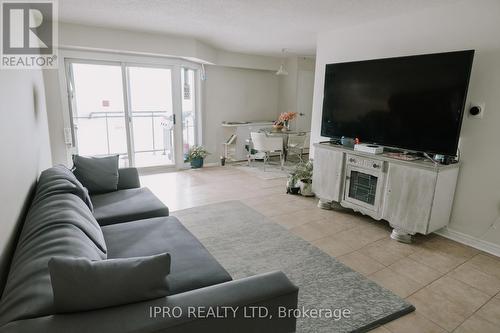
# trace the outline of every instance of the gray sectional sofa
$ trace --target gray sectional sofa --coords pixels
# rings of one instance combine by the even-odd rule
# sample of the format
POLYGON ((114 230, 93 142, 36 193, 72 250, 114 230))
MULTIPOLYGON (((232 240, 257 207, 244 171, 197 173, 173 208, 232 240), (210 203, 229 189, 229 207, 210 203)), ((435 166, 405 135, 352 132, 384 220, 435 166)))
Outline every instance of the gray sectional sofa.
POLYGON ((118 190, 105 193, 94 194, 90 196, 93 206, 93 214, 97 221, 102 226, 150 218, 169 216, 169 210, 148 188, 140 187, 139 177, 136 168, 124 168, 119 170, 118 190))
POLYGON ((68 169, 62 166, 57 166, 42 172, 30 207, 19 237, 0 302, 0 332, 291 332, 295 330, 296 318, 279 316, 279 309, 296 309, 298 290, 282 272, 273 272, 233 281, 230 275, 192 234, 174 217, 169 216, 168 208, 146 188, 140 188, 137 170, 131 168, 119 170, 118 191, 89 196, 87 191, 68 169), (52 257, 71 257, 84 258, 93 262, 119 258, 143 257, 163 253, 171 254, 170 272, 167 276, 168 296, 85 311, 62 313, 56 310, 48 263, 52 257), (237 311, 227 316, 193 316, 193 309, 219 309, 230 306, 237 311), (265 307, 269 313, 266 317, 250 316, 255 306, 265 307), (152 315, 153 309, 162 309, 163 313, 152 315), (169 310, 177 309, 175 316, 164 312, 169 310))

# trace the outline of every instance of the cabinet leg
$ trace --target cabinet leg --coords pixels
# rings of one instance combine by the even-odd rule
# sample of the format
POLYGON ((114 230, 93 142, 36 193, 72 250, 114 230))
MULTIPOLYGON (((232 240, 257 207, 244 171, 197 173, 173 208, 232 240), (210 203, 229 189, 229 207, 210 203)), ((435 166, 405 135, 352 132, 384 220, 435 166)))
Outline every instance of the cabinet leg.
POLYGON ((412 235, 403 230, 399 228, 394 228, 391 234, 391 238, 397 241, 408 244, 412 243, 412 235))
POLYGON ((329 210, 333 209, 332 208, 332 202, 330 201, 324 200, 320 198, 317 206, 322 209, 329 210))
POLYGON ((331 204, 331 209, 336 211, 345 212, 352 212, 352 210, 344 207, 338 202, 332 201, 331 204))

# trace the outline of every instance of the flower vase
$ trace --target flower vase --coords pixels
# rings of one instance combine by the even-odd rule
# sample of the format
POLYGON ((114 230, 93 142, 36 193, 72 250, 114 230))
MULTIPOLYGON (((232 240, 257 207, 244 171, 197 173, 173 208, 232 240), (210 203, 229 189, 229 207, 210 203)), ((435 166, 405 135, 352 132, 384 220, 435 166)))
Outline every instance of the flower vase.
POLYGON ((285 132, 290 130, 290 126, 289 121, 284 121, 284 125, 282 131, 284 131, 285 132))

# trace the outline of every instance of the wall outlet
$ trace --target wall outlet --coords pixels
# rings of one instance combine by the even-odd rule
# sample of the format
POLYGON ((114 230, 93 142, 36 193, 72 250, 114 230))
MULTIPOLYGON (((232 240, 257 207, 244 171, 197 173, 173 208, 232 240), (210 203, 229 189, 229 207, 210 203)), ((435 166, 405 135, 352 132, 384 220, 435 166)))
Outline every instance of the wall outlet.
POLYGON ((474 118, 479 119, 483 118, 483 117, 485 110, 485 104, 483 103, 470 103, 470 105, 468 111, 468 115, 470 118, 474 118))
POLYGON ((72 137, 72 133, 71 128, 64 128, 64 136, 65 144, 70 145, 72 145, 73 141, 72 137))

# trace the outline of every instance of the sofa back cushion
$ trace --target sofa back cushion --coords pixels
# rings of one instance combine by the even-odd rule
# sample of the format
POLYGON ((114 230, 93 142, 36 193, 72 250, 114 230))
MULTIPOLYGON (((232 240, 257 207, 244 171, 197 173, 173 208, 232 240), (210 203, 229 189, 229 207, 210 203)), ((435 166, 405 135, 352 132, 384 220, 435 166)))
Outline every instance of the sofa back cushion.
POLYGON ((53 177, 50 171, 42 174, 31 206, 26 217, 12 261, 6 285, 0 301, 0 325, 16 320, 54 314, 53 295, 48 267, 49 259, 56 256, 82 257, 91 260, 99 260, 106 259, 107 250, 101 229, 87 206, 82 199, 71 191, 65 192, 58 186, 54 187, 52 192, 43 186, 51 182, 47 178, 53 177))
POLYGON ((73 172, 77 178, 88 190, 92 194, 96 194, 114 191, 118 190, 119 174, 119 155, 114 155, 102 157, 85 157, 77 155, 73 155, 73 159, 74 167, 73 172))
POLYGON ((93 206, 88 191, 70 170, 66 167, 62 165, 57 165, 53 167, 43 171, 40 176, 36 190, 35 199, 38 201, 55 194, 66 193, 71 193, 81 198, 91 211, 93 211, 93 206))

